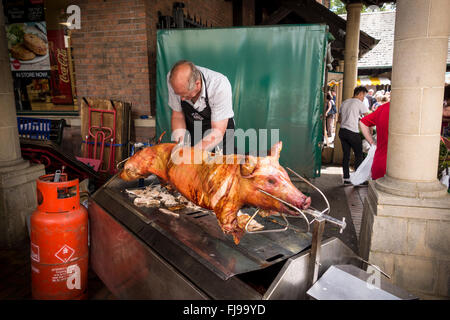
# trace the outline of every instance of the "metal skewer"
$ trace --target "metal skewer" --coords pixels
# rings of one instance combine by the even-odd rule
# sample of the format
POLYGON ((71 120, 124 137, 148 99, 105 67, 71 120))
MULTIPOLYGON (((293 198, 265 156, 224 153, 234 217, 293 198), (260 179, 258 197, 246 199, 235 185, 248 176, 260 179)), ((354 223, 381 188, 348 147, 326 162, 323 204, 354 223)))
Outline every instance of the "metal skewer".
POLYGON ((330 205, 327 199, 320 189, 319 189, 311 183, 306 179, 301 176, 293 170, 288 167, 285 167, 299 178, 312 187, 321 194, 325 201, 327 205, 327 209, 323 211, 323 213, 331 211, 330 210, 330 205))
MULTIPOLYGON (((257 190, 279 201, 293 209, 301 214, 303 218, 307 221, 308 233, 310 230, 310 223, 305 214, 299 209, 283 200, 278 198, 263 190, 259 189, 257 190)), ((255 215, 247 222, 246 229, 247 232, 247 226, 253 218, 255 215)), ((281 212, 280 214, 286 222, 287 221, 285 217, 281 212)))
POLYGON ((316 187, 304 178, 291 169, 286 168, 320 193, 324 199, 327 205, 327 209, 321 211, 311 208, 303 210, 314 217, 313 221, 314 225, 310 255, 308 271, 308 287, 310 287, 317 281, 319 272, 320 264, 320 256, 321 242, 324 230, 325 223, 330 222, 340 227, 340 233, 342 233, 346 226, 345 217, 340 221, 330 216, 325 214, 330 211, 330 206, 328 201, 324 194, 316 187))
MULTIPOLYGON (((330 206, 328 201, 324 194, 317 188, 290 168, 287 168, 297 176, 311 186, 321 194, 327 205, 327 209, 320 211, 311 207, 307 209, 302 210, 275 196, 263 190, 259 189, 257 190, 277 200, 301 214, 302 217, 307 221, 308 233, 310 229, 310 224, 314 223, 311 245, 311 248, 308 271, 308 287, 310 287, 317 281, 319 272, 320 262, 320 254, 321 242, 324 230, 325 223, 330 222, 340 227, 340 233, 342 233, 346 226, 345 217, 341 221, 324 213, 330 212, 330 206), (306 213, 313 216, 314 218, 310 223, 304 213, 306 213)), ((247 228, 250 222, 255 216, 259 209, 250 219, 245 226, 245 230, 250 233, 256 233, 254 232, 249 232, 247 228)), ((282 217, 286 220, 283 214, 282 217)))
POLYGON ((340 231, 338 232, 342 233, 346 226, 345 217, 342 218, 342 221, 330 216, 325 214, 326 213, 330 211, 330 205, 327 198, 325 196, 322 191, 311 183, 306 179, 301 176, 293 170, 287 167, 286 168, 313 188, 321 194, 324 199, 326 203, 327 207, 324 211, 319 211, 311 207, 303 210, 304 212, 309 214, 313 216, 315 219, 320 218, 322 218, 329 222, 330 222, 340 227, 340 231))
POLYGON ((119 169, 120 169, 119 166, 123 163, 127 161, 127 160, 131 158, 132 157, 129 157, 123 160, 118 163, 117 162, 116 168, 119 169))
MULTIPOLYGON (((335 218, 325 214, 330 211, 330 207, 328 199, 325 196, 322 191, 308 181, 290 168, 286 168, 290 171, 305 182, 316 190, 324 199, 327 205, 327 209, 320 211, 312 207, 302 210, 283 200, 263 190, 259 189, 257 190, 281 202, 290 208, 298 212, 302 216, 299 216, 307 221, 308 232, 310 232, 310 226, 314 221, 318 220, 322 221, 323 220, 330 222, 340 227, 340 233, 342 233, 346 226, 345 217, 341 221, 335 218), (306 213, 313 216, 314 218, 310 223, 305 214, 306 213)), ((249 231, 248 227, 250 223, 254 218, 259 211, 259 208, 246 224, 245 231, 249 233, 270 232, 284 231, 288 228, 286 227, 283 229, 270 230, 258 231, 249 231)), ((285 216, 280 213, 284 220, 287 221, 285 216)))
POLYGON ((248 233, 252 233, 252 234, 256 233, 260 233, 279 232, 286 231, 289 227, 289 223, 284 214, 280 214, 286 223, 286 224, 284 228, 267 230, 252 231, 248 230, 248 227, 251 221, 253 220, 260 210, 259 207, 248 221, 245 226, 245 231, 248 233))

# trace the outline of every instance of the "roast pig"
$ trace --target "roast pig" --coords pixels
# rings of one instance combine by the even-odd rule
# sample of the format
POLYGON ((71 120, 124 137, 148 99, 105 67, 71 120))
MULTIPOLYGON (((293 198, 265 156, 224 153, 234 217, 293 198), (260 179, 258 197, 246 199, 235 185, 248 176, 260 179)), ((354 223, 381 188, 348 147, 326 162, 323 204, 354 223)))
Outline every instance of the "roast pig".
POLYGON ((217 155, 191 147, 181 146, 171 143, 159 144, 140 150, 125 163, 124 168, 120 174, 120 178, 128 181, 154 174, 177 189, 182 195, 195 204, 206 209, 213 210, 220 226, 224 233, 233 235, 234 243, 238 244, 244 233, 245 225, 238 224, 237 213, 245 205, 263 209, 266 214, 279 212, 298 216, 298 212, 258 190, 263 190, 275 196, 300 209, 305 209, 310 206, 311 198, 306 196, 293 185, 286 171, 279 163, 279 158, 282 147, 282 142, 278 142, 272 146, 267 156, 263 157, 248 155, 217 155))

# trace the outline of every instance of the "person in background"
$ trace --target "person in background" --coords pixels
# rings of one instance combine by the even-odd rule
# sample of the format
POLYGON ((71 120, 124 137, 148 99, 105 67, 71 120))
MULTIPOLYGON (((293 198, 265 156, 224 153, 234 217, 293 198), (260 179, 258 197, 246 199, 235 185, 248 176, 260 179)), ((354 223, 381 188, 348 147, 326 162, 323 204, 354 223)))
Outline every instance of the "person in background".
POLYGON ((449 85, 445 87, 444 92, 443 110, 443 117, 450 117, 450 85, 449 85))
POLYGON ((444 92, 443 109, 442 122, 441 131, 441 135, 445 137, 449 136, 450 120, 450 85, 449 85, 445 87, 444 92))
POLYGON ((325 114, 326 118, 326 122, 327 134, 328 137, 331 137, 334 132, 334 120, 336 112, 336 107, 331 94, 332 93, 328 92, 326 97, 327 103, 327 109, 325 114))
POLYGON ((343 153, 343 160, 342 164, 343 170, 343 183, 347 185, 351 184, 350 180, 349 167, 350 153, 352 148, 355 154, 355 171, 359 166, 363 160, 362 145, 362 141, 359 132, 358 122, 361 115, 367 115, 369 111, 368 107, 364 105, 363 101, 364 101, 367 91, 367 89, 363 86, 359 86, 354 89, 354 93, 353 97, 344 101, 341 106, 339 112, 340 113, 339 120, 341 124, 339 132, 339 137, 341 142, 343 153))
POLYGON ((360 126, 361 132, 371 146, 376 144, 376 149, 372 165, 371 172, 372 179, 375 180, 384 176, 386 172, 387 153, 388 141, 389 117, 390 101, 378 107, 374 112, 362 118, 359 124, 360 126), (370 129, 375 126, 376 127, 377 133, 377 142, 374 141, 370 129))
POLYGON ((370 104, 369 99, 367 94, 363 99, 363 103, 370 111, 370 104))
POLYGON ((375 96, 376 101, 373 105, 372 107, 372 111, 374 111, 383 103, 381 102, 383 97, 381 94, 381 93, 377 93, 375 96))
POLYGON ((373 89, 369 89, 367 94, 366 97, 368 102, 368 106, 369 110, 372 110, 373 105, 376 101, 376 99, 374 97, 374 91, 373 89))
POLYGON ((336 91, 332 90, 331 93, 333 100, 333 101, 336 107, 336 98, 337 100, 336 95, 336 91))

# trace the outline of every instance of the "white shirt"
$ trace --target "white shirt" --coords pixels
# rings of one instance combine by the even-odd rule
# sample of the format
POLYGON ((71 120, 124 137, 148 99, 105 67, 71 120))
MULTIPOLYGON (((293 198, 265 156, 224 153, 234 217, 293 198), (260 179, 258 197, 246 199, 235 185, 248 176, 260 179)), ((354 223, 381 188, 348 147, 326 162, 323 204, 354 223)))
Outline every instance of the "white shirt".
POLYGON ((358 124, 360 115, 364 114, 369 112, 369 110, 362 101, 356 98, 351 98, 344 101, 341 106, 339 111, 341 115, 341 127, 356 133, 359 133, 359 129, 358 124))
POLYGON ((370 107, 370 103, 366 95, 364 98, 363 104, 364 102, 364 104, 368 109, 370 107))
MULTIPOLYGON (((202 87, 200 96, 194 104, 189 100, 185 100, 186 102, 191 104, 194 108, 200 112, 206 108, 206 94, 205 87, 208 94, 209 103, 211 110, 211 121, 218 121, 234 117, 234 114, 232 106, 232 90, 231 85, 227 77, 222 74, 206 68, 198 66, 195 67, 202 72, 207 83, 205 84, 202 76, 202 87)), ((181 101, 180 96, 175 94, 169 80, 170 72, 167 75, 168 97, 168 104, 171 109, 175 111, 182 112, 181 101)))

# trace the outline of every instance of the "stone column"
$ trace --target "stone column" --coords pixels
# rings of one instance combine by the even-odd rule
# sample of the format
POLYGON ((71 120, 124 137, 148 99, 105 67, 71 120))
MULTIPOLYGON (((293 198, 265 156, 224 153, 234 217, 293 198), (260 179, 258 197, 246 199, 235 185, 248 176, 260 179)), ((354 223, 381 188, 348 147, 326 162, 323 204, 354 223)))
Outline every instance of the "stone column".
MULTIPOLYGON (((349 3, 346 7, 347 11, 344 58, 344 80, 342 97, 343 101, 353 96, 353 92, 357 82, 357 68, 359 49, 360 27, 360 19, 362 7, 362 3, 349 3)), ((341 143, 338 134, 340 128, 340 124, 337 124, 336 129, 336 136, 334 142, 333 163, 342 164, 343 153, 341 143)))
POLYGON ((357 80, 357 68, 359 49, 360 27, 360 19, 362 7, 362 3, 351 3, 346 6, 347 12, 346 30, 345 39, 344 64, 344 79, 343 100, 353 97, 353 91, 356 86, 357 80))
POLYGON ((388 193, 409 197, 443 197, 446 193, 446 189, 437 181, 437 172, 441 123, 442 119, 442 106, 448 42, 448 18, 445 12, 438 11, 450 9, 449 0, 414 0, 412 1, 399 1, 397 9, 395 31, 390 114, 387 171, 386 177, 377 181, 377 188, 388 193))
POLYGON ((0 247, 13 247, 23 242, 26 238, 26 216, 30 214, 36 207, 36 189, 35 182, 36 178, 45 173, 43 165, 36 165, 30 166, 29 162, 22 159, 18 134, 13 87, 13 83, 10 66, 5 29, 5 25, 2 2, 0 4, 0 247))
POLYGON ((424 299, 450 298, 450 196, 445 188, 437 179, 439 143, 449 29, 450 0, 397 0, 389 129, 389 137, 386 176, 369 184, 368 196, 364 205, 360 239, 360 251, 362 257, 379 266, 392 276, 393 283, 424 299))

